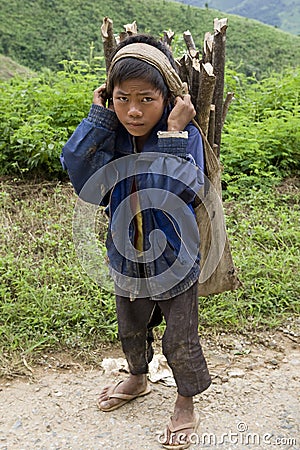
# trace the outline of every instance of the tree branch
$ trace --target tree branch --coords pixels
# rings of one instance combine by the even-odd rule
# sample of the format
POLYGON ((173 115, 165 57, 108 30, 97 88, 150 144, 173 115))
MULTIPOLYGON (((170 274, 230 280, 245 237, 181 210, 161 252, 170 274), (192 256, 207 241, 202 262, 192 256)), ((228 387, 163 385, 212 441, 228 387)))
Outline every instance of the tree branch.
MULTIPOLYGON (((197 100, 197 110, 198 114, 196 119, 204 133, 206 137, 208 134, 210 115, 211 105, 214 93, 216 78, 213 72, 213 66, 209 63, 205 63, 207 64, 202 64, 201 68, 200 81, 197 100)), ((213 143, 210 143, 212 147, 213 143)))
POLYGON ((116 41, 113 32, 113 22, 110 18, 106 17, 104 17, 103 22, 101 28, 101 32, 103 45, 105 61, 106 65, 106 69, 107 71, 109 66, 111 54, 115 49, 116 47, 116 41))
POLYGON ((214 69, 214 73, 216 77, 216 82, 213 100, 216 108, 215 113, 215 135, 214 142, 218 147, 217 153, 219 157, 220 151, 221 136, 222 128, 223 106, 224 84, 225 60, 225 47, 226 39, 227 19, 215 19, 214 22, 214 42, 212 60, 212 64, 214 69))

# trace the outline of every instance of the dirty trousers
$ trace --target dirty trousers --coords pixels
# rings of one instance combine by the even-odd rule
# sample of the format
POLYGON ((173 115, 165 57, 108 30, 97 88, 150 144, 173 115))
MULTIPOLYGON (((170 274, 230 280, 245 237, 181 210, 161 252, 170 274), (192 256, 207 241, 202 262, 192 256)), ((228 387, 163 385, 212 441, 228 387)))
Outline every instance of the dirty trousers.
POLYGON ((183 396, 190 397, 200 393, 209 387, 211 380, 199 340, 198 331, 198 307, 197 282, 185 292, 168 300, 154 301, 149 298, 138 298, 133 301, 126 297, 116 295, 116 301, 119 337, 121 342, 123 351, 127 360, 131 375, 143 374, 148 372, 148 363, 152 360, 153 352, 149 351, 147 340, 149 336, 149 323, 154 314, 157 315, 158 307, 165 319, 166 326, 162 341, 162 350, 172 371, 177 387, 178 393, 183 396))

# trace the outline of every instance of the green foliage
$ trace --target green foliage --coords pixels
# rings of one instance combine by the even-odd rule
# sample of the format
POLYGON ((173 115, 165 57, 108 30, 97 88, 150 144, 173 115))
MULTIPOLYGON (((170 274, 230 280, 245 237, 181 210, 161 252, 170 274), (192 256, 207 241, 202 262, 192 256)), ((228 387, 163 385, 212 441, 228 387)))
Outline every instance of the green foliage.
MULTIPOLYGON (((22 355, 36 354, 47 349, 60 349, 66 347, 75 351, 93 350, 102 342, 116 340, 117 330, 114 296, 111 291, 95 284, 87 275, 77 259, 72 237, 72 221, 76 197, 69 183, 24 183, 14 178, 1 183, 0 196, 0 274, 1 278, 0 295, 0 355, 15 351, 22 355)), ((242 288, 237 291, 200 299, 200 327, 207 331, 218 330, 249 330, 255 327, 276 327, 287 318, 299 314, 299 278, 298 274, 299 248, 299 190, 292 181, 268 192, 254 191, 242 200, 225 203, 228 231, 235 263, 239 270, 239 275, 243 283, 242 288)), ((99 247, 104 248, 105 231, 107 224, 105 217, 100 214, 98 224, 101 235, 99 247)), ((103 265, 103 261, 99 259, 99 266, 103 265)))
MULTIPOLYGON (((266 185, 271 185, 283 177, 297 173, 299 169, 300 134, 299 130, 300 114, 299 107, 300 69, 287 70, 281 74, 276 74, 258 81, 227 67, 225 91, 235 91, 235 99, 230 108, 225 124, 222 138, 221 157, 224 168, 222 177, 224 193, 227 197, 242 194, 251 187, 259 188, 266 185)), ((2 85, 0 101, 0 174, 20 173, 43 174, 53 178, 63 175, 59 159, 62 147, 75 128, 87 114, 91 103, 93 90, 104 80, 104 69, 91 54, 90 63, 71 60, 63 62, 64 70, 55 74, 47 69, 37 76, 27 79, 15 78, 2 85)), ((175 44, 178 49, 182 44, 181 39, 176 39, 175 44)))
POLYGON ((287 71, 282 74, 275 74, 258 82, 249 83, 243 75, 237 73, 233 70, 227 70, 227 90, 235 92, 235 100, 232 105, 225 124, 222 139, 221 159, 224 166, 224 171, 222 178, 226 195, 243 195, 249 187, 259 187, 265 184, 271 184, 282 177, 299 173, 300 165, 300 131, 299 127, 300 119, 300 104, 299 100, 300 84, 300 69, 287 71))
MULTIPOLYGON (((74 129, 87 114, 91 103, 93 90, 100 84, 104 69, 90 64, 78 61, 64 61, 64 71, 53 73, 46 69, 38 75, 25 79, 15 77, 9 82, 2 84, 0 92, 0 165, 2 174, 17 172, 41 172, 47 176, 58 176, 62 171, 59 159, 62 147, 74 129)), ((93 60, 93 64, 98 61, 93 60)))
MULTIPOLYGON (((123 25, 136 20, 140 32, 148 32, 158 37, 164 30, 170 28, 179 36, 189 28, 197 46, 201 51, 205 32, 209 31, 213 32, 213 21, 215 17, 225 16, 220 11, 198 8, 170 1, 152 0, 151 5, 145 0, 130 0, 118 1, 92 0, 88 2, 81 0, 29 0, 25 2, 21 0, 2 0, 1 5, 0 42, 0 52, 33 70, 39 70, 44 67, 57 70, 60 61, 71 57, 82 60, 89 60, 87 49, 90 43, 94 41, 96 54, 102 55, 102 44, 100 34, 100 27, 103 17, 107 16, 113 19, 115 32, 118 33, 123 30, 123 25)), ((254 72, 260 76, 280 67, 300 65, 300 38, 255 21, 228 14, 229 26, 227 34, 227 57, 237 65, 241 63, 241 69, 250 75, 254 72)))
POLYGON ((241 330, 277 326, 289 315, 299 316, 300 312, 299 298, 300 294, 300 285, 298 273, 298 264, 300 253, 299 209, 300 203, 299 180, 293 179, 275 189, 270 189, 265 192, 258 190, 248 191, 245 197, 236 202, 225 203, 228 233, 233 253, 234 262, 239 269, 240 278, 243 284, 241 289, 207 298, 200 298, 200 319, 202 328, 223 326, 224 329, 234 327, 241 330))
POLYGON ((91 281, 80 265, 73 246, 72 235, 72 221, 75 198, 70 185, 43 183, 27 185, 12 179, 9 183, 2 183, 0 195, 1 218, 0 263, 1 286, 0 291, 0 354, 5 349, 29 352, 40 349, 67 346, 71 348, 84 348, 104 340, 113 340, 117 337, 114 298, 110 293, 102 289, 91 281))

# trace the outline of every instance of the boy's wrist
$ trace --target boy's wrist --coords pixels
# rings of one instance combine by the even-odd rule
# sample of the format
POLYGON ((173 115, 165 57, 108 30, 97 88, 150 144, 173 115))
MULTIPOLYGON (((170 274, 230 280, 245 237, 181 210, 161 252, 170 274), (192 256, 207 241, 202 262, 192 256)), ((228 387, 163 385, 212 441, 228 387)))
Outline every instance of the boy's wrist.
POLYGON ((157 136, 158 134, 158 148, 159 152, 185 158, 187 151, 186 151, 188 140, 188 131, 158 131, 157 136))
POLYGON ((158 131, 157 136, 158 134, 158 138, 163 138, 161 139, 168 138, 181 138, 188 139, 188 131, 166 130, 168 131, 158 131))

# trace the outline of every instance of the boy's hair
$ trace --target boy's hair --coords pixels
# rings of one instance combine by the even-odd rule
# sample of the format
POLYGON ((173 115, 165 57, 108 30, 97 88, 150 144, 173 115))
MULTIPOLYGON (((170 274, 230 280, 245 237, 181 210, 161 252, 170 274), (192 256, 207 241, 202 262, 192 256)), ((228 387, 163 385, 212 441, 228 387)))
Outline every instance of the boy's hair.
MULTIPOLYGON (((169 99, 170 95, 168 87, 162 75, 154 66, 134 57, 127 57, 116 62, 113 66, 110 72, 110 90, 112 91, 115 85, 117 85, 129 79, 135 79, 139 78, 149 82, 151 84, 160 92, 166 101, 169 99)), ((160 41, 151 36, 143 34, 138 34, 129 37, 120 43, 111 56, 111 61, 119 50, 129 44, 136 43, 145 43, 154 47, 155 47, 164 53, 168 58, 173 68, 177 71, 176 64, 172 55, 168 48, 160 41)))

